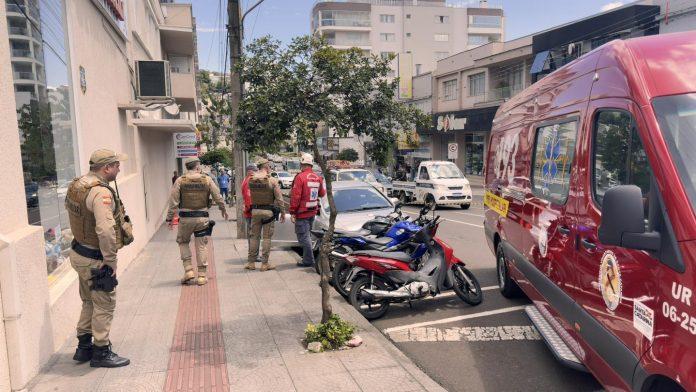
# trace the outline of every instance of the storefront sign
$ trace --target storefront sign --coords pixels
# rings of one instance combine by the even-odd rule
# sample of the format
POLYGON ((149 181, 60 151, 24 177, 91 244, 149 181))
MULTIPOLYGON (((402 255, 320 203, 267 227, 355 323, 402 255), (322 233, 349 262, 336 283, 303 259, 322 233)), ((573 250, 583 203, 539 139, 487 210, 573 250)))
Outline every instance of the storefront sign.
POLYGON ((449 143, 448 146, 448 159, 457 159, 458 153, 458 144, 456 143, 449 143))
POLYGON ((436 130, 445 132, 457 130, 462 130, 465 128, 467 121, 467 117, 461 118, 456 118, 454 114, 447 115, 441 115, 437 117, 437 123, 436 130))
POLYGON ((398 65, 399 87, 399 99, 412 99, 412 93, 413 61, 412 54, 410 53, 400 53, 398 56, 398 65))
POLYGON ((432 118, 432 124, 430 130, 419 130, 420 133, 442 133, 466 131, 475 132, 489 132, 492 127, 492 122, 498 107, 491 107, 462 110, 450 112, 433 113, 432 118))
POLYGON ((197 140, 196 133, 192 132, 188 133, 174 133, 174 140, 176 152, 176 158, 181 158, 194 157, 198 156, 198 148, 196 145, 197 140))

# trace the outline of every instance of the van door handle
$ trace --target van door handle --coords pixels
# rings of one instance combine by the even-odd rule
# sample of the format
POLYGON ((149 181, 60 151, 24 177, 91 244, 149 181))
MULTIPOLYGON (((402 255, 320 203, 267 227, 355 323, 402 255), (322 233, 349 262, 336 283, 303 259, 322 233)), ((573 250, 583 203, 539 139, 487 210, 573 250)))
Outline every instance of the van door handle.
POLYGON ((557 229, 564 235, 569 235, 571 230, 567 227, 565 226, 561 226, 557 229))
POLYGON ((589 250, 593 250, 596 248, 596 244, 590 241, 585 238, 584 237, 581 241, 582 246, 589 250))

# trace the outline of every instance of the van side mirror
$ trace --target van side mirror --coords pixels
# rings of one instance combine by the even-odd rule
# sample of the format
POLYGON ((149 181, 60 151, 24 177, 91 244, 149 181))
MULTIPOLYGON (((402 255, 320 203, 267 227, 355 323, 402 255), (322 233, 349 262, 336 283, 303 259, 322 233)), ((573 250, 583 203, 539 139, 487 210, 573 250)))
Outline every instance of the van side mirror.
POLYGON ((599 239, 603 244, 623 247, 633 249, 659 252, 661 245, 661 237, 658 231, 646 232, 644 218, 643 198, 640 188, 634 185, 620 185, 607 190, 603 197, 602 204, 602 222, 598 230, 599 239))

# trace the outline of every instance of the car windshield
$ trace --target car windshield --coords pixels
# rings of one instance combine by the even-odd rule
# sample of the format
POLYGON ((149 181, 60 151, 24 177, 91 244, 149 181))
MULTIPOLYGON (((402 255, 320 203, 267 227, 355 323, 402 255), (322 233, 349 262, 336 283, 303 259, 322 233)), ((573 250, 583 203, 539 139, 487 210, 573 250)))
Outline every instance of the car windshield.
POLYGON ((464 178, 463 174, 455 164, 452 163, 448 164, 438 164, 430 165, 428 168, 431 179, 436 179, 459 178, 464 178))
POLYGON ((340 189, 333 192, 336 208, 338 213, 346 212, 350 212, 388 208, 392 208, 391 204, 380 192, 373 188, 354 188, 350 189, 340 189))
POLYGON ((680 174, 680 178, 690 199, 692 206, 696 211, 696 93, 685 94, 655 98, 652 103, 661 131, 670 151, 673 160, 680 174))
POLYGON ((277 173, 279 177, 290 177, 290 174, 286 172, 279 172, 277 173))
POLYGON ((299 170, 300 168, 300 162, 298 161, 287 161, 286 164, 286 169, 289 170, 299 170))
POLYGON ((375 178, 370 172, 362 170, 356 170, 354 171, 341 171, 338 175, 338 179, 342 181, 357 181, 372 182, 376 182, 375 178))
POLYGON ((384 175, 378 172, 375 172, 374 175, 377 180, 378 181, 382 183, 387 183, 389 182, 388 178, 384 175))

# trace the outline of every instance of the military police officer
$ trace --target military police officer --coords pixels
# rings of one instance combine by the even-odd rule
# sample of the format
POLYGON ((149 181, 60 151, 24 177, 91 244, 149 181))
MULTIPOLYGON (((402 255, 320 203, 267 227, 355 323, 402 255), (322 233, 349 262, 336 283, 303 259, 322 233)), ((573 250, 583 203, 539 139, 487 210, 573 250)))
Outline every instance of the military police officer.
POLYGON ((199 158, 189 158, 184 161, 187 172, 175 181, 170 194, 168 211, 166 219, 171 229, 175 210, 179 208, 179 226, 176 240, 179 245, 181 257, 184 269, 184 275, 181 280, 182 284, 189 284, 196 278, 191 261, 192 255, 189 246, 191 235, 194 236, 198 273, 196 282, 199 286, 207 283, 206 271, 207 267, 207 244, 214 222, 210 221, 207 209, 211 206, 211 197, 218 206, 225 220, 229 218, 218 187, 210 177, 202 173, 199 158))
POLYGON ((280 222, 284 222, 283 200, 281 190, 277 179, 270 176, 269 160, 265 159, 261 159, 257 165, 259 169, 249 180, 248 183, 251 199, 251 224, 248 259, 245 269, 254 270, 259 251, 260 239, 263 230, 263 241, 261 261, 262 260, 261 271, 265 271, 275 269, 275 266, 269 263, 269 257, 274 227, 274 220, 280 215, 280 222))
POLYGON ((79 292, 82 302, 82 308, 77 327, 78 345, 73 359, 79 362, 90 361, 91 367, 116 367, 125 366, 130 363, 129 359, 119 356, 111 350, 109 335, 115 307, 115 294, 117 263, 117 251, 133 241, 132 226, 117 192, 108 183, 115 181, 120 169, 120 161, 125 161, 128 157, 110 150, 101 149, 94 152, 89 159, 90 169, 89 173, 72 181, 67 192, 65 204, 74 238, 69 256, 71 264, 78 274, 79 292))

